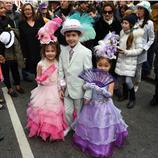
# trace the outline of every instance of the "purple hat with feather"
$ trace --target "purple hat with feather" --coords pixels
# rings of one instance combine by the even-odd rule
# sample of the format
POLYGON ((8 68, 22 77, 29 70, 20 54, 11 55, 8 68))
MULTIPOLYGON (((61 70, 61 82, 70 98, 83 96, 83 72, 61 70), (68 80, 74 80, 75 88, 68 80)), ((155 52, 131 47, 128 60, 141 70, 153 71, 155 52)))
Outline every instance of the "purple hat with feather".
POLYGON ((95 49, 96 56, 103 57, 105 57, 109 59, 116 59, 116 56, 115 55, 117 51, 117 46, 119 38, 119 36, 114 33, 116 32, 109 32, 105 37, 104 39, 99 41, 98 44, 100 44, 96 46, 95 49))

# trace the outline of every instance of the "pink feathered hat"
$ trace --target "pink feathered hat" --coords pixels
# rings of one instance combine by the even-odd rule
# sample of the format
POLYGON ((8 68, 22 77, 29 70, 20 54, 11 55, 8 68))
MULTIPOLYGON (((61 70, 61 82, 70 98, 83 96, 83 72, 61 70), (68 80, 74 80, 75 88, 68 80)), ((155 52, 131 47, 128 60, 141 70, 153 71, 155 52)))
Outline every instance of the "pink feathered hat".
POLYGON ((53 19, 48 22, 41 28, 40 29, 38 32, 38 39, 39 39, 41 44, 49 44, 52 40, 53 42, 57 41, 57 39, 55 35, 54 34, 56 30, 60 27, 62 23, 62 19, 58 17, 57 17, 53 19))

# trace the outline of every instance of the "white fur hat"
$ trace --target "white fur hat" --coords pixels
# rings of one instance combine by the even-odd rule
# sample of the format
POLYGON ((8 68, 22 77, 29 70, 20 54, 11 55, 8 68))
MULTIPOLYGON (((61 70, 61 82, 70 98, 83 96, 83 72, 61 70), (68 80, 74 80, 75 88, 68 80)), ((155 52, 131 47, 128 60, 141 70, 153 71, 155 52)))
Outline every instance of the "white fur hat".
POLYGON ((66 20, 63 24, 63 26, 61 30, 61 32, 64 36, 65 32, 70 31, 77 31, 81 32, 82 35, 84 32, 84 31, 83 27, 82 27, 80 22, 78 20, 74 19, 66 19, 66 20))
POLYGON ((152 10, 151 11, 151 7, 150 2, 146 1, 143 1, 139 3, 138 2, 137 7, 142 7, 148 11, 150 15, 152 10))
POLYGON ((12 46, 14 42, 14 38, 15 36, 13 31, 8 32, 6 31, 5 31, 1 33, 0 36, 0 42, 2 42, 5 46, 5 48, 8 48, 12 46))

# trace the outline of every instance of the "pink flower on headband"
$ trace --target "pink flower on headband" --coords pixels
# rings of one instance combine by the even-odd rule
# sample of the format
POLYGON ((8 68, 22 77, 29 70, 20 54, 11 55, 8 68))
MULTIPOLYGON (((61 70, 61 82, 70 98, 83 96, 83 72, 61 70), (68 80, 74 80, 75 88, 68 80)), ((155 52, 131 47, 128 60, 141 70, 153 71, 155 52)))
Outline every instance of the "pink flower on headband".
POLYGON ((62 23, 62 19, 58 17, 57 17, 53 19, 48 22, 41 28, 40 29, 38 32, 38 39, 39 39, 41 44, 48 44, 52 41, 55 42, 53 41, 57 41, 57 39, 55 35, 54 34, 56 30, 60 27, 62 23))

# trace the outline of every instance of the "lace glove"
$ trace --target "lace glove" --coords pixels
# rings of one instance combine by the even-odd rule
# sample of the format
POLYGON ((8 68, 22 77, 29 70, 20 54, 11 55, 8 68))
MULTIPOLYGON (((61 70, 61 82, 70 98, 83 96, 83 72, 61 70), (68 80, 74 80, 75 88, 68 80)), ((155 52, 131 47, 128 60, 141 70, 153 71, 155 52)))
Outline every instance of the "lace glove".
POLYGON ((87 90, 88 89, 94 89, 95 87, 95 83, 88 83, 87 81, 87 83, 83 85, 83 89, 87 90))
POLYGON ((112 94, 107 90, 105 89, 107 88, 101 88, 96 85, 95 84, 95 88, 94 89, 98 92, 103 95, 107 98, 113 97, 112 96, 112 94))
POLYGON ((86 89, 93 89, 100 93, 101 94, 108 98, 113 96, 112 95, 108 90, 107 92, 106 88, 101 88, 94 83, 87 83, 83 85, 83 88, 86 89))
POLYGON ((112 94, 104 88, 101 88, 101 92, 104 96, 108 98, 112 97, 112 94))

